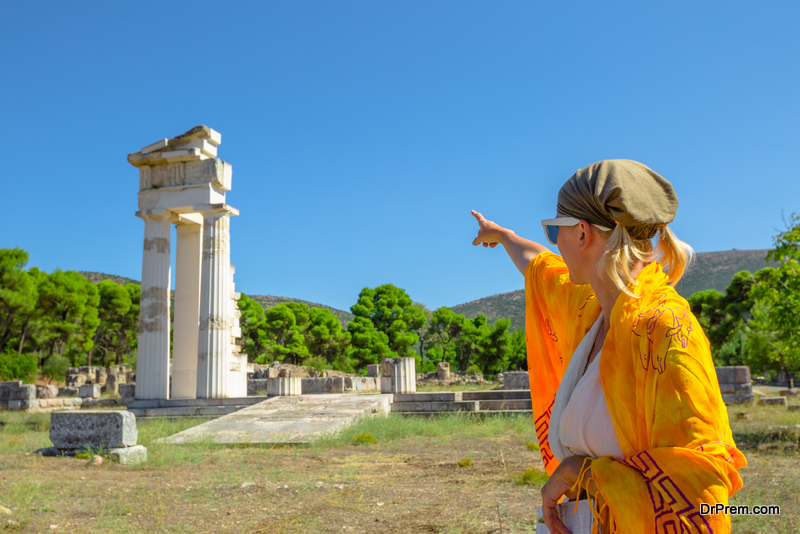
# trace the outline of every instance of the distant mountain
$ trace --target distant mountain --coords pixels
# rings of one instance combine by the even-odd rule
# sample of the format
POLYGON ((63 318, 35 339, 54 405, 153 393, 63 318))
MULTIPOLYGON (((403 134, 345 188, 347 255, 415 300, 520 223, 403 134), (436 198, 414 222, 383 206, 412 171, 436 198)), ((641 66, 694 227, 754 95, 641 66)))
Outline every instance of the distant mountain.
POLYGON ((515 291, 494 295, 459 305, 453 306, 452 310, 469 318, 482 314, 486 316, 489 322, 493 322, 499 318, 508 318, 511 322, 511 328, 515 329, 524 327, 525 317, 525 297, 523 289, 515 291))
POLYGON ((697 253, 695 262, 675 288, 682 296, 687 297, 698 291, 708 289, 714 289, 724 292, 735 274, 744 270, 755 272, 765 267, 776 267, 778 263, 766 261, 766 256, 769 250, 733 250, 728 251, 697 253))
POLYGON ((109 279, 121 285, 124 285, 128 283, 134 283, 139 284, 138 280, 135 280, 125 277, 103 273, 95 272, 83 271, 79 271, 79 274, 83 275, 86 279, 94 283, 98 283, 103 280, 109 279))
MULTIPOLYGON (((687 297, 697 291, 708 289, 716 289, 724 292, 735 274, 743 270, 755 272, 764 267, 778 265, 774 263, 767 263, 765 259, 768 250, 734 250, 729 251, 698 253, 695 262, 676 288, 682 296, 687 297)), ((454 311, 471 318, 483 313, 491 323, 502 316, 510 319, 512 328, 524 327, 525 307, 525 299, 523 289, 506 293, 494 295, 451 307, 454 311)))
POLYGON ((345 326, 355 317, 351 313, 321 304, 293 298, 275 296, 261 295, 253 295, 247 294, 248 297, 259 302, 266 310, 279 304, 289 302, 299 302, 308 305, 309 307, 322 308, 331 311, 339 320, 342 325, 345 326))

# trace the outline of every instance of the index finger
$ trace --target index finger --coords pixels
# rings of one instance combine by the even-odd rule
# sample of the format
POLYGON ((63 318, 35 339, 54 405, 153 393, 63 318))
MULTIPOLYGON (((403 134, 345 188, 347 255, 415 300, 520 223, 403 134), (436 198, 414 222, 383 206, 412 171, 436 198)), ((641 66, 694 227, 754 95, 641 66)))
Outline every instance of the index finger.
POLYGON ((471 210, 471 214, 475 217, 478 222, 481 223, 484 219, 483 215, 475 210, 471 210))

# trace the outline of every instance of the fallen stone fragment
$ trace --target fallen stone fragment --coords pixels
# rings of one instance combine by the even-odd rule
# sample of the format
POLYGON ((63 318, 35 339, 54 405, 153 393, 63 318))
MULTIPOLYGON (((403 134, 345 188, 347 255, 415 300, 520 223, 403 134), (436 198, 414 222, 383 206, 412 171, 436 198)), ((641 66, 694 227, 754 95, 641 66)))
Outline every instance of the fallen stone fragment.
POLYGON ((123 465, 135 465, 147 461, 147 449, 143 446, 138 445, 130 447, 125 447, 112 449, 108 451, 108 455, 123 465))
POLYGON ((781 396, 779 397, 767 397, 760 399, 758 403, 761 405, 782 406, 788 405, 786 397, 781 396))
POLYGON ((57 412, 52 414, 49 436, 55 447, 61 449, 73 449, 90 447, 97 448, 108 448, 127 447, 137 445, 138 433, 135 416, 130 412, 123 410, 109 410, 107 411, 68 412, 57 412))

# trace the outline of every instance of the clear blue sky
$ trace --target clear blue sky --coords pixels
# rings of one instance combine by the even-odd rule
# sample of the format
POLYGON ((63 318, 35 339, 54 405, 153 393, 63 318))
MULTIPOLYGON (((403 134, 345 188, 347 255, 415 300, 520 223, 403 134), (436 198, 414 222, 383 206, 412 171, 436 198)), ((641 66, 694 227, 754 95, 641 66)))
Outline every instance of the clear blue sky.
POLYGON ((673 229, 699 251, 769 248, 785 214, 800 211, 800 4, 796 2, 580 2, 482 1, 57 2, 0 0, 0 134, 4 206, 0 247, 20 247, 30 252, 30 266, 107 272, 140 279, 143 222, 136 217, 138 174, 125 157, 146 145, 203 123, 223 133, 219 156, 233 165, 233 187, 227 201, 242 212, 230 225, 238 291, 296 297, 348 310, 363 287, 392 282, 432 309, 521 288, 524 281, 502 251, 471 247, 477 226, 469 213, 473 208, 521 234, 543 242, 540 220, 554 215, 557 189, 577 169, 602 158, 639 159, 674 183, 681 203, 673 229))

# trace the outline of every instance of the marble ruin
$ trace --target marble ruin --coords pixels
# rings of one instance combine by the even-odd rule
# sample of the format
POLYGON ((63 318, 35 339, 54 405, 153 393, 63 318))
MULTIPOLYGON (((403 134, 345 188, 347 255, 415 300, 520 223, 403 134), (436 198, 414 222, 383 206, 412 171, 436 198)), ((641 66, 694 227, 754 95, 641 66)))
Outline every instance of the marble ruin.
POLYGON ((216 157, 222 135, 207 126, 198 126, 179 136, 158 141, 128 155, 128 162, 139 169, 138 215, 145 223, 142 269, 140 315, 135 396, 136 400, 195 399, 242 397, 247 395, 246 373, 248 361, 235 342, 241 334, 238 322, 239 313, 233 279, 234 269, 230 262, 230 217, 238 214, 238 210, 226 204, 225 193, 231 189, 232 166, 216 157), (172 375, 172 385, 170 389, 170 311, 171 227, 174 223, 177 228, 172 375))

